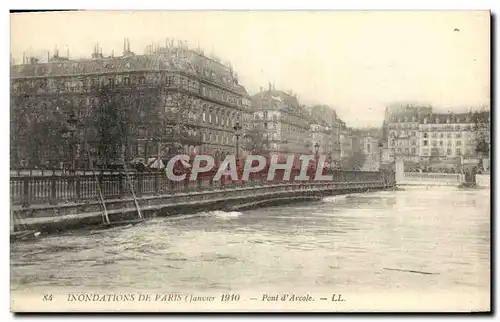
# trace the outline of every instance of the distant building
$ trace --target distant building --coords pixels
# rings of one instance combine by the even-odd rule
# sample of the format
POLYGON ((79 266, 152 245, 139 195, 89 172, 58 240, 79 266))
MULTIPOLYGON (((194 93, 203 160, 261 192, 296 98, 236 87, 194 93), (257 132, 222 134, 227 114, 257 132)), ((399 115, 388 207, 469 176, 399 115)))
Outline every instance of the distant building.
POLYGON ((384 122, 384 132, 387 139, 387 147, 390 153, 388 161, 383 157, 383 162, 393 162, 395 156, 403 158, 407 164, 413 164, 419 166, 427 164, 449 162, 451 168, 461 163, 463 158, 473 158, 478 156, 478 137, 484 138, 488 146, 485 150, 489 151, 490 130, 489 125, 489 112, 447 113, 434 113, 431 106, 403 106, 398 108, 393 106, 392 109, 386 109, 386 118, 384 122))
POLYGON ((325 155, 327 161, 331 162, 333 147, 332 141, 331 128, 324 120, 311 119, 310 132, 311 130, 311 136, 310 153, 320 155, 325 155))
POLYGON ((380 129, 373 128, 358 130, 358 136, 361 142, 362 151, 366 157, 366 159, 361 169, 361 170, 366 171, 378 171, 380 167, 381 150, 380 146, 380 129))
POLYGON ((285 153, 304 154, 310 153, 310 131, 309 114, 305 108, 299 103, 296 97, 283 91, 277 90, 270 84, 267 91, 261 90, 259 93, 252 96, 253 122, 253 127, 262 133, 263 138, 267 143, 269 153, 287 154, 285 153))
POLYGON ((338 117, 335 109, 329 106, 325 105, 316 105, 311 107, 310 113, 312 118, 319 120, 323 120, 329 128, 329 132, 330 138, 328 141, 331 149, 324 153, 329 154, 330 158, 330 162, 333 167, 340 167, 341 163, 341 143, 340 139, 341 135, 341 121, 338 117))
POLYGON ((393 162, 395 157, 400 157, 407 161, 418 162, 419 160, 419 120, 421 115, 432 113, 432 108, 428 106, 408 105, 404 105, 402 106, 394 106, 386 109, 386 116, 384 124, 385 129, 384 134, 388 136, 383 140, 388 143, 387 145, 390 150, 390 156, 393 162))
POLYGON ((340 122, 340 140, 341 154, 340 152, 341 165, 342 169, 347 164, 352 157, 353 155, 353 140, 352 129, 347 127, 345 122, 341 121, 340 122))
POLYGON ((485 141, 489 144, 490 137, 489 124, 489 112, 475 113, 460 113, 456 114, 452 113, 442 114, 433 113, 433 114, 422 115, 419 120, 420 142, 420 151, 419 155, 422 160, 444 160, 452 158, 469 157, 474 157, 478 154, 476 150, 478 135, 484 135, 485 141), (481 126, 488 124, 488 126, 481 126))

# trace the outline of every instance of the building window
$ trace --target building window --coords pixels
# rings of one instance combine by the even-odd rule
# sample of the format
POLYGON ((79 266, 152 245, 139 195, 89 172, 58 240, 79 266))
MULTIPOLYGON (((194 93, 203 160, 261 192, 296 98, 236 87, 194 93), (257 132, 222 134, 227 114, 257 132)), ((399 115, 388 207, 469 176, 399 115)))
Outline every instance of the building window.
POLYGON ((458 140, 456 142, 456 146, 461 146, 462 145, 462 141, 458 140))
POLYGON ((451 155, 452 154, 451 149, 452 148, 448 148, 447 151, 447 155, 451 155))
POLYGON ((444 143, 441 139, 439 142, 440 147, 441 146, 445 145, 444 144, 444 143))
POLYGON ((428 141, 426 140, 424 140, 423 143, 424 146, 428 146, 428 141))
POLYGON ((460 132, 458 133, 456 133, 456 138, 461 138, 461 136, 462 136, 460 132))
POLYGON ((433 140, 432 142, 432 146, 435 147, 437 146, 437 142, 433 140))
POLYGON ((439 137, 442 138, 444 138, 444 133, 440 133, 439 137))
POLYGON ((446 134, 447 138, 451 138, 452 136, 452 134, 451 133, 447 133, 447 136, 446 134))
POLYGON ((460 148, 456 148, 456 155, 459 156, 461 155, 461 149, 460 148))
POLYGON ((423 136, 424 138, 428 138, 428 133, 426 132, 424 132, 423 136))

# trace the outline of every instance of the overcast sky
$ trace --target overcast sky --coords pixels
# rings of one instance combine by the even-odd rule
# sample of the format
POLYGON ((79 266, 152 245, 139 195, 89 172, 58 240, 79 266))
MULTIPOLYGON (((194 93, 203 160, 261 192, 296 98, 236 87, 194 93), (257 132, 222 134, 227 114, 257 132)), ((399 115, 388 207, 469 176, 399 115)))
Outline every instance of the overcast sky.
POLYGON ((16 62, 21 62, 23 53, 44 57, 57 46, 61 55, 65 55, 68 46, 72 58, 89 57, 96 42, 103 46, 103 55, 122 54, 124 37, 130 38, 131 50, 138 54, 143 53, 145 46, 153 42, 164 44, 166 38, 187 41, 192 48, 198 45, 208 53, 212 51, 224 60, 231 61, 243 84, 251 94, 257 92, 260 86, 267 88, 269 82, 274 82, 276 89, 293 90, 303 104, 319 103, 331 105, 337 109, 339 116, 351 126, 380 126, 385 106, 393 102, 409 101, 427 103, 446 109, 456 110, 490 103, 490 12, 339 12, 329 11, 319 12, 279 11, 269 12, 112 12, 95 12, 13 14, 11 18, 11 52, 16 62))

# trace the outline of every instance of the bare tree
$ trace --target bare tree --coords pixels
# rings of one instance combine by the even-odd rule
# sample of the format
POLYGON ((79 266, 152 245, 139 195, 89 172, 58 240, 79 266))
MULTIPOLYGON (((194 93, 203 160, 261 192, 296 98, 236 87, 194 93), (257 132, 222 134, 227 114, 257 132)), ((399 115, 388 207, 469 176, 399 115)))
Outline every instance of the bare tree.
POLYGON ((258 128, 252 128, 244 134, 244 149, 254 154, 263 154, 268 150, 268 146, 269 142, 267 138, 264 137, 264 131, 258 128))

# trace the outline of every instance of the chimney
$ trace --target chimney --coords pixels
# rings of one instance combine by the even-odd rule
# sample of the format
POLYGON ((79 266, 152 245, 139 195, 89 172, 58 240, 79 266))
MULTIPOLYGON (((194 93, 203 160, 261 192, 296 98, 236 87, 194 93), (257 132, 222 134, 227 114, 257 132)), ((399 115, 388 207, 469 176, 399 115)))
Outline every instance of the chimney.
POLYGON ((127 50, 126 49, 126 38, 124 38, 123 49, 123 54, 125 55, 127 50))

